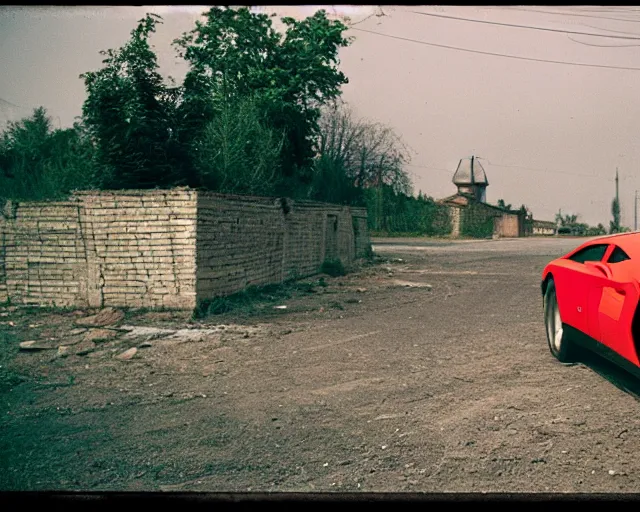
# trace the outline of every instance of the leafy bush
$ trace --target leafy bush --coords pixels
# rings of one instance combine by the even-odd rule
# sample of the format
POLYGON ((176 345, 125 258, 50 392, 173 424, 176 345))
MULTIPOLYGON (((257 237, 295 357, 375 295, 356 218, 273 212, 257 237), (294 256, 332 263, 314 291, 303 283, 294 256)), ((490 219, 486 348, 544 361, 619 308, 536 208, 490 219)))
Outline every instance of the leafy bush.
POLYGON ((211 315, 219 315, 232 312, 238 312, 247 315, 255 314, 259 310, 261 303, 285 300, 291 297, 291 288, 283 284, 274 284, 262 286, 251 286, 241 291, 231 295, 222 297, 217 297, 209 300, 203 301, 198 305, 194 314, 195 318, 202 318, 211 315))
POLYGON ((461 223, 461 235, 474 238, 487 238, 492 236, 494 231, 494 217, 492 216, 484 217, 480 205, 471 204, 467 208, 463 209, 461 223))
POLYGON ((325 279, 321 278, 316 281, 303 281, 299 282, 291 281, 284 283, 249 287, 241 291, 228 296, 218 297, 200 302, 194 313, 194 318, 203 318, 210 315, 221 315, 233 312, 241 316, 249 316, 270 311, 273 304, 288 300, 299 294, 309 294, 314 292, 316 286, 327 287, 325 279))
POLYGON ((332 277, 342 276, 346 275, 346 270, 341 260, 339 259, 326 259, 323 263, 321 267, 321 272, 328 275, 332 277))
POLYGON ((370 189, 365 191, 366 203, 369 214, 369 228, 371 232, 384 233, 389 235, 404 234, 412 234, 412 236, 443 236, 451 233, 451 221, 447 207, 437 204, 432 198, 425 196, 421 193, 416 197, 408 196, 402 193, 396 193, 389 187, 383 187, 379 189, 370 189))

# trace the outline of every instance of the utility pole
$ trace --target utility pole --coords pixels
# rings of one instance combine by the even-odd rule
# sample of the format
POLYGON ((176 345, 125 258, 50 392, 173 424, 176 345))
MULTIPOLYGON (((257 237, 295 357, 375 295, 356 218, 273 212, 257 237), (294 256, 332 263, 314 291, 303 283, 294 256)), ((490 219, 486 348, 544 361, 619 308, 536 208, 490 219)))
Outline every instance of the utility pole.
POLYGON ((615 232, 619 232, 620 228, 620 223, 621 211, 619 199, 619 182, 618 167, 616 167, 615 188, 616 186, 615 197, 615 204, 617 207, 618 218, 616 220, 614 211, 612 208, 612 213, 614 216, 614 223, 615 232))
POLYGON ((638 203, 638 192, 636 189, 634 199, 634 231, 638 231, 638 221, 637 217, 638 203))
POLYGON ((478 190, 476 186, 475 188, 474 166, 474 155, 472 155, 470 161, 470 181, 472 186, 472 190, 475 198, 479 200, 478 194, 478 190))
POLYGON ((471 180, 470 180, 472 184, 475 184, 474 173, 474 160, 475 156, 473 155, 472 154, 470 161, 470 172, 471 180))

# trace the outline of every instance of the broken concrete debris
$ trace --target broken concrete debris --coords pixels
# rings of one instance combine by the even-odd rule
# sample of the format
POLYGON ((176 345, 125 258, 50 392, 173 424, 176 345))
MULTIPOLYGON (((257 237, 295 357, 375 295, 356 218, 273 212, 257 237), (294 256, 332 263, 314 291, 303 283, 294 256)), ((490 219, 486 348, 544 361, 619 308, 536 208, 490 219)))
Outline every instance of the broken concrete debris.
POLYGON ((137 352, 137 348, 133 347, 117 355, 115 358, 123 361, 130 360, 135 356, 137 352))
POLYGON ((76 320, 75 325, 87 327, 104 327, 116 324, 122 320, 125 316, 123 312, 112 307, 108 307, 101 310, 101 311, 94 315, 76 320))

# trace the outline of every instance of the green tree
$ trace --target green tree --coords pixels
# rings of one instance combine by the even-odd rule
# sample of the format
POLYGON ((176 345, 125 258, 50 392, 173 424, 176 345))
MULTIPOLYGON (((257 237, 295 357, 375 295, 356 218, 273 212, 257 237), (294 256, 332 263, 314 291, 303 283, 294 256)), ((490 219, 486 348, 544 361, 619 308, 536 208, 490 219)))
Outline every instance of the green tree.
MULTIPOLYGON (((591 227, 585 223, 578 222, 579 215, 575 214, 566 214, 563 216, 560 212, 555 217, 556 223, 560 225, 559 233, 570 234, 581 236, 587 235, 590 236, 596 236, 606 234, 606 228, 601 224, 599 224, 595 227, 591 227)), ((621 233, 625 228, 619 228, 621 233)))
POLYGON ((611 209, 611 213, 613 218, 610 222, 610 226, 609 231, 612 234, 621 232, 620 219, 620 207, 618 198, 614 198, 612 202, 611 209))
POLYGON ((597 226, 593 227, 588 227, 586 235, 590 236, 599 236, 604 235, 606 234, 606 230, 603 224, 599 223, 597 226))
POLYGON ((512 205, 510 204, 506 204, 504 200, 503 199, 499 199, 497 202, 497 206, 500 208, 507 210, 510 210, 512 205))
POLYGON ((557 213, 555 218, 556 222, 560 224, 560 226, 565 227, 571 227, 577 223, 578 215, 576 214, 565 214, 564 217, 561 213, 557 213))
POLYGON ((274 177, 277 171, 282 140, 274 131, 265 125, 261 114, 254 101, 249 98, 241 98, 223 105, 214 118, 205 126, 202 134, 192 146, 193 159, 199 182, 206 188, 224 193, 266 195, 272 194, 275 186, 274 177))
POLYGON ((338 69, 338 50, 350 43, 342 34, 347 28, 343 23, 328 19, 325 12, 321 11, 301 21, 290 18, 282 18, 286 30, 282 35, 273 26, 269 15, 252 13, 248 8, 225 8, 213 7, 207 12, 205 21, 196 23, 196 27, 173 42, 181 54, 191 66, 184 81, 183 100, 179 110, 181 140, 194 140, 222 109, 225 104, 237 98, 252 97, 264 112, 269 127, 276 133, 284 133, 279 168, 285 180, 280 180, 281 188, 290 190, 313 179, 310 172, 321 107, 341 94, 341 86, 349 81, 338 69))
POLYGON ((371 212, 375 212, 378 205, 378 198, 382 195, 382 210, 380 215, 369 214, 369 226, 372 231, 407 235, 440 236, 450 233, 451 223, 447 207, 437 204, 432 198, 423 195, 421 199, 395 192, 391 186, 384 185, 380 188, 370 188, 363 191, 367 208, 371 212))
POLYGON ((362 205, 364 200, 363 189, 355 186, 353 182, 349 177, 343 163, 338 160, 332 159, 329 155, 321 154, 315 160, 313 166, 313 179, 310 186, 308 196, 310 199, 338 204, 357 205, 362 205))
POLYGON ((179 91, 175 88, 166 86, 158 70, 157 58, 148 40, 160 22, 162 17, 148 13, 131 33, 131 38, 120 48, 101 52, 105 57, 102 70, 81 74, 88 92, 83 107, 83 118, 89 132, 96 145, 98 160, 102 165, 98 178, 101 186, 112 188, 148 188, 178 184, 197 185, 194 176, 188 172, 182 173, 185 154, 174 133, 177 100, 179 91))
POLYGON ((61 198, 74 189, 87 188, 93 186, 94 149, 82 126, 77 123, 70 129, 52 129, 51 119, 43 107, 39 107, 28 117, 16 122, 10 122, 0 137, 0 196, 20 200, 37 200, 61 198))

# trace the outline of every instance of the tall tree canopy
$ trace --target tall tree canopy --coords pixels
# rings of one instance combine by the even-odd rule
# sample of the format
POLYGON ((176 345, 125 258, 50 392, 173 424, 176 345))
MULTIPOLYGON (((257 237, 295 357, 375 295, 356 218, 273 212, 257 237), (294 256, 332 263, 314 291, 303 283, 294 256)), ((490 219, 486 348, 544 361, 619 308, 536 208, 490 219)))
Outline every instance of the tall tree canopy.
POLYGON ((338 21, 328 19, 323 10, 301 21, 283 17, 284 34, 275 29, 270 16, 253 13, 246 7, 235 9, 214 7, 207 12, 204 21, 197 21, 195 28, 174 42, 180 53, 191 65, 183 85, 183 101, 179 107, 182 140, 196 140, 206 126, 228 105, 241 98, 250 97, 264 114, 264 123, 276 133, 284 136, 280 151, 280 170, 286 186, 291 187, 291 180, 308 183, 311 178, 308 170, 314 154, 314 146, 321 106, 341 95, 341 86, 349 81, 339 69, 338 51, 350 43, 342 34, 348 28, 338 21))
POLYGON ((181 175, 184 154, 175 136, 175 108, 179 89, 166 86, 158 68, 157 57, 150 44, 149 39, 162 17, 149 13, 145 18, 141 19, 125 45, 118 49, 100 52, 105 56, 103 69, 82 74, 87 92, 87 97, 83 107, 83 120, 96 146, 99 160, 102 164, 99 180, 102 186, 112 188, 150 188, 182 183, 197 185, 193 177, 181 175))

